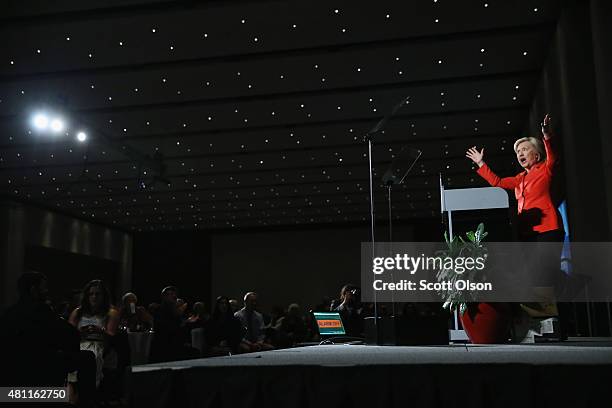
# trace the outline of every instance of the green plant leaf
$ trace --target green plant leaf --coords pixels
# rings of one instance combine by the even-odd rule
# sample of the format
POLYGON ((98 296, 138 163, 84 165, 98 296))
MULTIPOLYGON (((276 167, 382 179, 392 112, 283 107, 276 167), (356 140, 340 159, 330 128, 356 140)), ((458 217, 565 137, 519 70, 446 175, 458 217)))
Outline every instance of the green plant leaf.
POLYGON ((475 235, 475 239, 478 243, 479 242, 483 239, 485 235, 483 235, 484 233, 484 224, 482 223, 480 223, 477 228, 475 235))
MULTIPOLYGON (((459 257, 470 257, 474 258, 481 257, 487 258, 487 247, 481 243, 488 234, 484 229, 484 224, 480 223, 475 231, 470 231, 465 234, 466 239, 460 235, 456 235, 450 239, 448 232, 444 232, 444 236, 448 249, 437 251, 435 255, 445 258, 455 259, 459 257)), ((443 307, 451 311, 459 309, 462 315, 467 309, 467 302, 471 302, 475 301, 471 293, 452 289, 437 292, 443 301, 443 307)), ((453 289, 454 283, 459 279, 468 279, 471 281, 483 282, 487 280, 486 275, 486 271, 476 270, 471 270, 461 275, 452 268, 447 268, 441 267, 435 275, 438 282, 447 281, 453 289)))

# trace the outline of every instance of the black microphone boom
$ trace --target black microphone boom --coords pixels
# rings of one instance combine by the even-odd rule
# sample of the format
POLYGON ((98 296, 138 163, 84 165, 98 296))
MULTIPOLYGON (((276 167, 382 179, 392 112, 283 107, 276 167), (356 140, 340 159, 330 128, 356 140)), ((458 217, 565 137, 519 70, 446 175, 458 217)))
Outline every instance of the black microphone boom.
POLYGON ((371 137, 373 135, 377 133, 382 130, 388 121, 400 110, 403 105, 407 104, 410 97, 409 95, 396 105, 394 107, 390 113, 386 115, 369 131, 364 135, 364 142, 367 142, 371 137))

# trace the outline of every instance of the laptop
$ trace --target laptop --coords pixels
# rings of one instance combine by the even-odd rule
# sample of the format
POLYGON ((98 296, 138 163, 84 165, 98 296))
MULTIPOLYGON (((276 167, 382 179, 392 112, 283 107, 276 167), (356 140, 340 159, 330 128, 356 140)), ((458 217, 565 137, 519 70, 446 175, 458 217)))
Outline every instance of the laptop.
POLYGON ((333 337, 346 336, 346 332, 340 315, 338 312, 313 312, 314 317, 317 324, 318 330, 320 335, 322 339, 333 337))

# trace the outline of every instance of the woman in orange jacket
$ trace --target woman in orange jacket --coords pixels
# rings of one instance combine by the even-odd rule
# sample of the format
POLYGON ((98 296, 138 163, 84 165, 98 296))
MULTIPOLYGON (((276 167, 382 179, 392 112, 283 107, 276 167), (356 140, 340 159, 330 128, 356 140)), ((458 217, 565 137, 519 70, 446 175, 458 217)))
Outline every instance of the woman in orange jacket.
MULTIPOLYGON (((514 176, 501 178, 492 171, 483 160, 484 148, 478 151, 475 146, 466 151, 466 156, 479 166, 477 173, 492 186, 513 189, 518 203, 518 227, 520 240, 530 242, 557 242, 561 245, 565 236, 562 219, 551 196, 551 186, 558 159, 553 133, 550 128, 551 118, 547 113, 542 122, 543 141, 534 137, 519 138, 514 144, 514 149, 518 163, 525 170, 514 176)), ((531 259, 532 270, 538 275, 533 282, 537 282, 536 286, 554 286, 558 292, 562 281, 560 271, 560 257, 561 247, 547 245, 538 247, 538 254, 531 259)), ((564 317, 567 313, 567 304, 559 303, 550 310, 548 304, 529 303, 521 307, 533 316, 550 315, 558 315, 560 322, 560 337, 564 339, 567 335, 567 324, 564 317)))
POLYGON ((514 190, 518 205, 518 224, 519 234, 522 241, 554 242, 563 241, 564 235, 562 219, 551 196, 551 185, 558 158, 554 145, 554 138, 550 128, 551 118, 547 113, 542 123, 542 129, 543 141, 534 137, 526 137, 518 139, 514 144, 514 149, 518 161, 524 171, 512 177, 506 177, 502 178, 495 174, 483 160, 484 148, 478 151, 475 146, 466 151, 466 156, 479 166, 477 173, 487 181, 491 186, 514 190))

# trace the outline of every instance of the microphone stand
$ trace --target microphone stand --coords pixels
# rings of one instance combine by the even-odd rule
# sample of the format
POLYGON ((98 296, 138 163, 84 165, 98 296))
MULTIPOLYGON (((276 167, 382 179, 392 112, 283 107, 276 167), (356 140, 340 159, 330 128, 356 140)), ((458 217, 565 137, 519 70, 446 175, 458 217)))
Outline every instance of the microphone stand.
MULTIPOLYGON (((410 97, 406 97, 393 108, 391 112, 382 118, 380 120, 377 124, 364 135, 363 141, 368 143, 369 182, 370 202, 370 217, 371 223, 370 227, 371 231, 371 259, 374 259, 375 255, 375 215, 373 189, 373 177, 372 154, 372 137, 383 129, 386 124, 408 101, 410 97)), ((374 291, 374 320, 376 335, 376 344, 379 344, 380 337, 380 326, 378 320, 378 311, 376 295, 376 291, 374 291)))
MULTIPOLYGON (((383 176, 383 180, 384 184, 387 189, 388 213, 389 231, 389 256, 393 256, 392 242, 393 244, 392 213, 392 190, 394 185, 399 185, 403 183, 408 174, 412 169, 422 154, 422 151, 418 149, 409 148, 405 146, 391 163, 389 167, 383 176), (408 167, 405 166, 409 163, 408 167)), ((392 316, 395 317, 396 315, 394 292, 391 293, 392 309, 392 316)), ((394 281, 393 275, 393 271, 391 271, 391 280, 394 281)))

